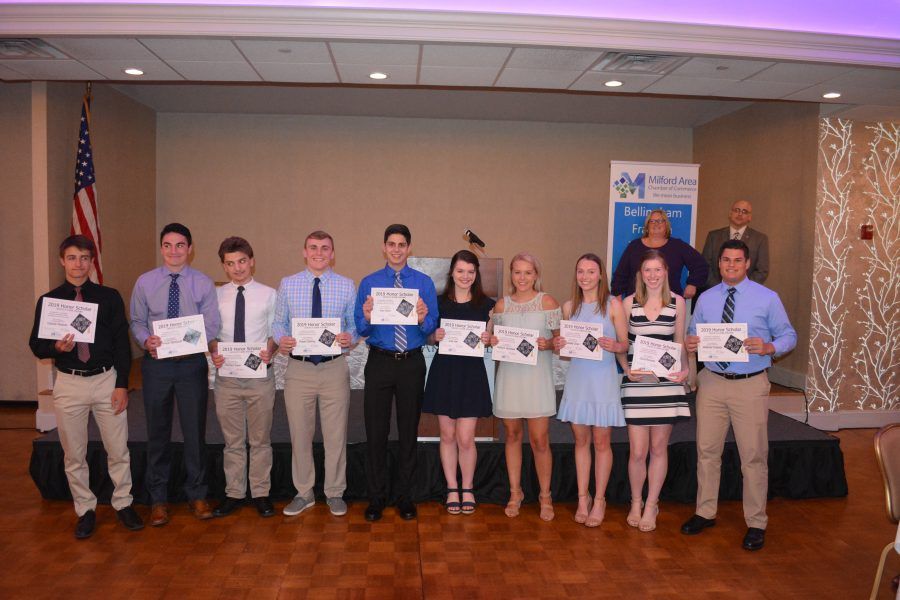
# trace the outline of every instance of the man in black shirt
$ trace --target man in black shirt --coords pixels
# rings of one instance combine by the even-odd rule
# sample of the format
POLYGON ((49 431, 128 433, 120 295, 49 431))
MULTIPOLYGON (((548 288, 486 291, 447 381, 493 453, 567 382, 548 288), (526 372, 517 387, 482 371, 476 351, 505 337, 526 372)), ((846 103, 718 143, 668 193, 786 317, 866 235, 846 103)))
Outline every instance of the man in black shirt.
POLYGON ((97 499, 90 489, 88 468, 85 458, 88 436, 88 415, 93 412, 108 456, 108 472, 115 486, 111 501, 120 522, 130 530, 143 529, 143 522, 132 506, 130 460, 127 444, 127 392, 131 353, 123 300, 115 289, 94 284, 89 277, 96 245, 81 234, 65 238, 59 248, 60 261, 65 271, 67 281, 38 299, 29 344, 34 355, 42 359, 53 358, 58 372, 53 391, 54 405, 60 438, 64 451, 65 469, 78 520, 74 536, 80 540, 89 537, 95 529, 97 499), (42 339, 38 337, 42 306, 44 297, 98 304, 94 343, 75 342, 71 333, 59 340, 42 339))

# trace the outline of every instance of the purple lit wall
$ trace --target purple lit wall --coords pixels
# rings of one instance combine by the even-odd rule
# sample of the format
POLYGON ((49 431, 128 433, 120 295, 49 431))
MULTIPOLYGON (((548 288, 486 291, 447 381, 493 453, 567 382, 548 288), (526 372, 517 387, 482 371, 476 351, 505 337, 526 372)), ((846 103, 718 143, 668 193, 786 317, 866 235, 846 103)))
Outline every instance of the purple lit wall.
MULTIPOLYGON (((900 0, 862 0, 851 2, 844 0, 755 0, 751 2, 724 2, 712 0, 645 0, 639 3, 615 2, 596 0, 432 0, 373 0, 365 1, 343 0, 153 0, 125 2, 110 0, 95 0, 91 2, 79 2, 75 0, 56 0, 55 4, 136 4, 211 5, 386 9, 510 14, 612 19, 684 24, 738 26, 751 28, 900 39, 900 0)), ((32 4, 24 1, 0 0, 0 4, 32 4)))

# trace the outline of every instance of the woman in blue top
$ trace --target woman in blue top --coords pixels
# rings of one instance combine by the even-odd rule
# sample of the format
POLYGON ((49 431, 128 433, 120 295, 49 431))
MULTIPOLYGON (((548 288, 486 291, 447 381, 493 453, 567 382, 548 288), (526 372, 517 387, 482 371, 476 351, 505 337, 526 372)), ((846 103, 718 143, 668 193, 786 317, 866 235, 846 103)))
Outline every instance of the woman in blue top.
MULTIPOLYGON (((627 351, 627 326, 623 306, 618 298, 610 295, 605 273, 600 258, 590 252, 577 259, 572 299, 563 304, 563 319, 603 325, 603 335, 596 340, 603 353, 601 361, 572 357, 557 418, 571 424, 575 441, 575 457, 578 493, 578 507, 574 517, 575 521, 589 527, 597 527, 602 523, 606 509, 605 493, 612 467, 613 454, 610 445, 611 427, 626 425, 620 399, 619 378, 616 369, 616 353, 627 351), (595 496, 592 501, 589 491, 591 460, 590 446, 593 439, 594 447, 595 496)), ((571 342, 560 335, 554 338, 554 349, 559 351, 571 342)))

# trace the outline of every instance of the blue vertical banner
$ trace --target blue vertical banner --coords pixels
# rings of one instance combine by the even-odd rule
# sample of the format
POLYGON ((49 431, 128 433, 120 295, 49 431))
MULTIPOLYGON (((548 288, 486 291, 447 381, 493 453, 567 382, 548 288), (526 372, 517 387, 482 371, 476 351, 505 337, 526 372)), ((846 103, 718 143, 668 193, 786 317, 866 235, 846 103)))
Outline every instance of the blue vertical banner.
MULTIPOLYGON (((695 244, 699 164, 657 163, 610 161, 610 191, 608 232, 607 265, 610 273, 614 272, 622 253, 632 240, 642 237, 643 227, 647 215, 654 209, 661 209, 666 212, 672 228, 672 235, 690 244, 695 244)), ((681 274, 682 286, 686 280, 686 271, 681 274)))

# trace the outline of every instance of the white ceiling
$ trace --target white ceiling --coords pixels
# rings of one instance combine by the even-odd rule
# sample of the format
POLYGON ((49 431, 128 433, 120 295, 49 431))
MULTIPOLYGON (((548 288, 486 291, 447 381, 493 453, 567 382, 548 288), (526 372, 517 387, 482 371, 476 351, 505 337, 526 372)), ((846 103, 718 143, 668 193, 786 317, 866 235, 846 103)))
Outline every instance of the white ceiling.
MULTIPOLYGON (((232 86, 206 93, 203 85, 165 86, 119 86, 123 91, 158 110, 328 113, 329 105, 346 107, 340 114, 369 114, 379 102, 365 93, 372 88, 433 86, 443 88, 477 88, 471 97, 495 107, 507 106, 513 97, 526 105, 507 114, 529 115, 540 120, 578 120, 598 122, 599 117, 580 107, 599 106, 620 110, 639 99, 634 94, 672 96, 705 98, 692 105, 681 101, 670 122, 701 122, 739 105, 728 100, 789 100, 833 104, 824 111, 854 118, 861 114, 880 119, 900 119, 900 44, 895 40, 849 39, 845 36, 799 34, 787 39, 782 33, 751 30, 734 38, 734 51, 727 50, 728 37, 704 44, 718 54, 684 50, 700 43, 685 39, 683 26, 668 26, 668 42, 660 42, 660 24, 648 25, 657 37, 622 39, 613 44, 572 45, 586 23, 535 21, 564 31, 552 39, 544 32, 519 33, 519 39, 535 42, 545 39, 553 44, 447 42, 453 21, 440 32, 416 35, 427 39, 353 39, 349 31, 335 39, 286 36, 210 35, 185 26, 190 20, 189 7, 168 7, 175 14, 183 10, 186 21, 170 24, 157 14, 153 31, 168 27, 175 35, 111 35, 106 31, 89 35, 57 35, 72 28, 71 16, 46 17, 39 25, 0 5, 0 79, 135 82, 122 69, 136 67, 144 71, 143 82, 194 84, 266 84, 253 91, 232 86), (47 43, 42 56, 3 57, 2 42, 16 33, 47 43), (640 60, 626 61, 626 70, 612 70, 608 64, 617 55, 668 55, 675 59, 659 72, 640 60), (522 90, 553 91, 540 100, 528 101, 522 90), (291 110, 288 98, 305 100, 310 108, 291 110), (285 88, 287 84, 330 85, 338 88, 285 88), (841 91, 841 99, 828 101, 821 98, 825 91, 841 91), (368 77, 374 70, 386 73, 388 78, 379 82, 368 77), (612 78, 624 83, 616 89, 603 86, 612 78), (506 90, 493 101, 486 90, 506 90), (349 98, 362 104, 357 107, 345 106, 349 98), (542 118, 536 111, 539 106, 548 111, 542 118), (814 53, 816 61, 799 59, 814 53), (576 117, 555 116, 561 110, 576 117), (827 59, 846 58, 844 65, 827 59)), ((418 99, 429 95, 394 92, 388 95, 401 105, 384 104, 384 114, 402 113, 406 101, 413 112, 423 112, 418 99)), ((444 107, 450 115, 463 95, 444 93, 433 97, 456 98, 444 107)), ((499 35, 509 32, 482 14, 484 28, 494 26, 499 35)), ((702 41, 729 31, 706 27, 702 41)), ((666 117, 648 114, 643 120, 657 122, 666 117)), ((371 31, 374 17, 359 18, 371 31)), ((95 29, 104 24, 95 15, 90 23, 95 29)), ((463 25, 456 23, 455 36, 462 38, 463 25)), ((389 37, 403 37, 397 24, 389 37)), ((476 27, 469 17, 464 30, 476 27)))

